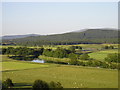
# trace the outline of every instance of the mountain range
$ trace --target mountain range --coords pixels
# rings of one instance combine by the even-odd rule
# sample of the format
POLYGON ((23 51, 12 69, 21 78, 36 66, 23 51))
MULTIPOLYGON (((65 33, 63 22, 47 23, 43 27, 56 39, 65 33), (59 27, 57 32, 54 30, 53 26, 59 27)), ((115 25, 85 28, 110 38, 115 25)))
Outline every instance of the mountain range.
POLYGON ((6 35, 1 38, 4 39, 12 39, 23 38, 33 36, 40 36, 37 34, 27 34, 25 35, 6 35))
POLYGON ((64 44, 73 44, 88 43, 118 43, 118 35, 119 31, 115 29, 87 29, 85 30, 66 33, 61 34, 45 35, 29 34, 31 35, 23 35, 7 36, 3 36, 3 42, 10 42, 8 41, 15 43, 19 45, 28 45, 32 46, 36 45, 49 44, 57 45, 64 44))

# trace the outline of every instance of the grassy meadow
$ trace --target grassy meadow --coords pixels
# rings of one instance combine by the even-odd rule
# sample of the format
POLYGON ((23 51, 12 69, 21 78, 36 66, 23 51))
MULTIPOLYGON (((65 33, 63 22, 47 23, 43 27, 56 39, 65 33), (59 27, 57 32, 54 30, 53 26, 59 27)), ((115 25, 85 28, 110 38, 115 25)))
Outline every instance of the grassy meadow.
MULTIPOLYGON (((7 57, 7 55, 0 55, 0 59, 1 57, 2 59, 0 62, 1 65, 2 63, 2 81, 6 80, 8 78, 12 79, 13 83, 15 84, 15 88, 27 88, 32 87, 33 82, 37 79, 40 79, 48 82, 52 81, 59 82, 63 85, 64 88, 117 88, 118 86, 118 71, 115 69, 107 69, 103 68, 87 67, 82 66, 66 65, 59 64, 43 63, 36 63, 28 61, 24 61, 14 60, 7 57)), ((104 61, 104 58, 108 55, 106 54, 114 53, 118 53, 118 45, 116 44, 111 44, 117 49, 107 50, 100 50, 102 47, 106 45, 107 44, 81 44, 77 46, 82 46, 84 50, 85 49, 92 49, 92 53, 89 53, 90 57, 95 59, 97 60, 104 61)), ((49 48, 56 49, 57 47, 68 48, 72 45, 58 45, 54 46, 42 46, 47 49, 49 48)), ((58 61, 60 60, 58 58, 53 58, 58 61)), ((66 60, 69 61, 65 58, 61 59, 64 61, 66 60)), ((7 48, 7 46, 3 46, 3 48, 7 48)), ((10 46, 13 47, 20 47, 18 46, 10 46)), ((50 58, 51 57, 47 58, 50 59, 50 58)), ((33 48, 35 47, 30 47, 33 48)), ((38 48, 40 48, 39 46, 38 48)))
POLYGON ((53 81, 59 82, 66 88, 101 88, 116 88, 118 84, 117 79, 119 78, 117 77, 118 73, 117 70, 105 69, 84 67, 78 66, 67 65, 49 64, 38 64, 30 62, 18 61, 13 60, 9 59, 5 56, 3 56, 2 77, 2 79, 3 81, 7 79, 7 78, 11 78, 15 84, 15 87, 18 88, 24 88, 31 87, 32 83, 35 81, 33 80, 39 79, 44 80, 48 82, 53 81))
POLYGON ((117 53, 118 53, 118 49, 113 49, 115 50, 109 50, 97 51, 89 54, 91 58, 102 61, 104 61, 104 58, 106 58, 108 54, 117 53))

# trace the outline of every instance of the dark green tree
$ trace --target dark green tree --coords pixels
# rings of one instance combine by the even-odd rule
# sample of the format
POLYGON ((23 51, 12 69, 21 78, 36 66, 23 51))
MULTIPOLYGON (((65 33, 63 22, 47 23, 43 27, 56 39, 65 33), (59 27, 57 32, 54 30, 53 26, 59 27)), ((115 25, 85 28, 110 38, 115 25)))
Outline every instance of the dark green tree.
POLYGON ((7 79, 3 82, 3 84, 5 88, 11 88, 15 85, 11 82, 13 81, 9 78, 7 79))
POLYGON ((80 59, 83 60, 89 60, 90 58, 90 56, 89 55, 85 53, 85 54, 80 55, 80 59))
POLYGON ((104 46, 104 49, 109 49, 109 46, 104 46))
POLYGON ((67 51, 66 50, 61 48, 57 48, 54 52, 53 57, 59 58, 63 58, 67 57, 67 51))
POLYGON ((62 83, 56 82, 51 81, 49 84, 49 87, 53 89, 52 90, 55 88, 62 88, 64 87, 60 84, 62 83))
POLYGON ((109 46, 109 49, 114 49, 114 46, 109 46))
POLYGON ((6 48, 2 48, 2 54, 5 54, 7 50, 6 48))
POLYGON ((47 82, 40 80, 35 80, 32 87, 33 87, 33 90, 48 90, 49 86, 47 82))
POLYGON ((78 61, 77 58, 78 60, 78 55, 73 53, 72 53, 68 55, 70 56, 69 57, 70 59, 69 64, 73 65, 77 65, 78 61))
POLYGON ((76 48, 75 46, 71 46, 67 49, 74 53, 76 48))
POLYGON ((112 54, 108 54, 106 58, 105 57, 105 61, 110 62, 108 63, 113 62, 120 63, 120 54, 116 53, 112 54))

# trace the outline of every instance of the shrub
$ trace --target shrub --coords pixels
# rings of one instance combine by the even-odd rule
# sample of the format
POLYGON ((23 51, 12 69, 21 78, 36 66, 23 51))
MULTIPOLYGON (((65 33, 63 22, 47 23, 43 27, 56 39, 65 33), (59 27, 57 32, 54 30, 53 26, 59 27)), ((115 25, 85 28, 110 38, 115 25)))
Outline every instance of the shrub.
POLYGON ((77 65, 78 64, 78 60, 74 59, 70 59, 69 64, 73 65, 77 65))
POLYGON ((2 84, 2 89, 7 88, 8 88, 4 82, 2 84))
POLYGON ((10 88, 14 86, 14 84, 13 84, 11 79, 9 78, 7 79, 3 82, 3 87, 8 88, 10 88))
POLYGON ((68 57, 70 58, 69 63, 69 64, 73 65, 77 65, 78 61, 77 58, 78 60, 78 55, 73 53, 71 53, 71 55, 70 53, 68 57))
POLYGON ((105 62, 102 62, 102 66, 100 67, 105 68, 109 68, 109 64, 105 62))
POLYGON ((105 57, 105 61, 110 62, 108 63, 112 62, 114 62, 118 63, 116 62, 120 63, 120 54, 115 53, 113 54, 108 54, 106 58, 105 57))
POLYGON ((81 61, 80 60, 77 64, 81 66, 85 66, 85 63, 81 61))
POLYGON ((114 46, 104 46, 103 49, 114 49, 114 46))
POLYGON ((80 57, 81 60, 89 60, 89 57, 91 57, 87 54, 82 54, 80 57))
POLYGON ((71 53, 67 56, 71 59, 78 59, 78 55, 73 53, 71 53))
MULTIPOLYGON (((60 84, 62 83, 56 82, 51 81, 49 84, 49 87, 51 88, 62 88, 64 87, 60 84)), ((54 89, 52 89, 52 90, 53 90, 54 89)))
POLYGON ((92 61, 83 62, 85 63, 85 66, 92 66, 93 61, 92 63, 92 61))
POLYGON ((118 67, 118 65, 116 64, 111 63, 110 66, 111 69, 117 69, 118 67))
POLYGON ((49 88, 49 86, 45 81, 39 80, 35 80, 32 87, 33 87, 33 90, 44 90, 49 88))
POLYGON ((75 46, 71 46, 67 49, 70 50, 73 54, 75 51, 76 47, 75 46))

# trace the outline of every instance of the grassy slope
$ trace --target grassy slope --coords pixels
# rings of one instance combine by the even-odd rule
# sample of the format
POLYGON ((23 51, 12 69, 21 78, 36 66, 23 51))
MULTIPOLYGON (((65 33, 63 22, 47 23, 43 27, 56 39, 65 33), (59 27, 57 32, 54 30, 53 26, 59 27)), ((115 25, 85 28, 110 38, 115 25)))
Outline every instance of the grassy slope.
POLYGON ((118 76, 117 70, 101 69, 95 68, 91 68, 76 66, 69 66, 61 65, 49 64, 39 64, 27 63, 20 61, 15 61, 9 60, 11 61, 6 61, 4 60, 8 59, 5 55, 3 58, 3 70, 2 77, 4 81, 7 78, 11 78, 16 85, 18 85, 15 87, 31 87, 32 83, 37 79, 41 79, 49 82, 50 81, 56 81, 61 82, 64 87, 72 87, 89 88, 100 88, 104 87, 103 88, 107 87, 112 88, 117 87, 117 78, 118 80, 117 74, 118 76), (9 70, 5 71, 4 67, 5 68, 9 68, 9 70), (5 63, 9 63, 7 64, 5 66, 5 63), (44 65, 46 66, 44 67, 43 65, 44 65), (20 64, 22 65, 17 65, 20 64))

